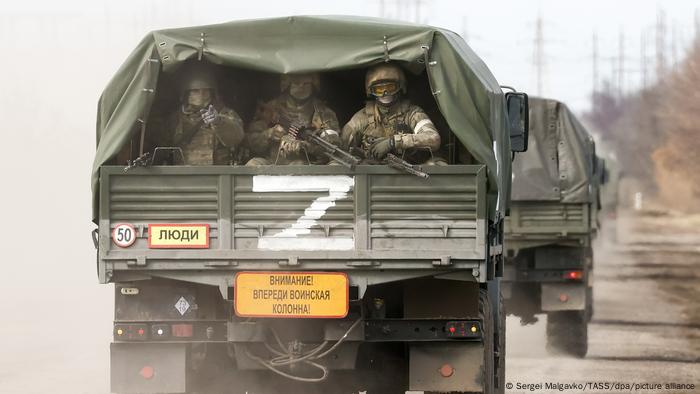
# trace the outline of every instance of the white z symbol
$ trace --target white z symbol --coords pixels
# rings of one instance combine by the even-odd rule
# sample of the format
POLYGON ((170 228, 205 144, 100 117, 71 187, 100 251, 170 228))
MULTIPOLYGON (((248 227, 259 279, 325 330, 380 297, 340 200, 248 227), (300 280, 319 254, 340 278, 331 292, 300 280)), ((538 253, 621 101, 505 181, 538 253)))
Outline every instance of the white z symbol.
POLYGON ((347 176, 261 176, 253 176, 253 192, 312 192, 327 191, 329 195, 316 198, 304 212, 304 215, 299 218, 289 227, 271 236, 263 236, 258 239, 258 248, 268 250, 306 250, 310 251, 327 250, 351 250, 354 246, 354 240, 350 237, 298 237, 301 235, 310 234, 312 226, 316 225, 318 220, 322 218, 328 209, 336 205, 336 201, 346 198, 354 185, 354 178, 347 176))

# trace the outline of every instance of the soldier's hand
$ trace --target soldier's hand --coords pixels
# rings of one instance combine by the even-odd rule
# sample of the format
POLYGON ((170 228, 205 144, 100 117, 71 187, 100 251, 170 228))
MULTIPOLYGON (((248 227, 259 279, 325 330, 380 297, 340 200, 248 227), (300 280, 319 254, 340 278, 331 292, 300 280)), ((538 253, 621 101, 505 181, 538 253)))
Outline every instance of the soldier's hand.
POLYGON ((275 141, 280 141, 280 140, 283 136, 287 134, 287 132, 283 127, 279 125, 276 125, 266 130, 265 129, 265 134, 268 139, 271 139, 275 141))
POLYGON ((291 156, 300 152, 302 147, 302 142, 293 138, 291 135, 287 135, 282 137, 280 145, 280 155, 283 157, 287 157, 291 156))
POLYGON ((393 137, 386 138, 382 138, 373 143, 369 148, 371 155, 374 159, 383 159, 386 155, 394 150, 393 137))
POLYGON ((201 111, 201 115, 202 119, 205 124, 206 125, 210 125, 216 121, 218 117, 219 113, 213 105, 209 105, 207 109, 202 109, 201 111))

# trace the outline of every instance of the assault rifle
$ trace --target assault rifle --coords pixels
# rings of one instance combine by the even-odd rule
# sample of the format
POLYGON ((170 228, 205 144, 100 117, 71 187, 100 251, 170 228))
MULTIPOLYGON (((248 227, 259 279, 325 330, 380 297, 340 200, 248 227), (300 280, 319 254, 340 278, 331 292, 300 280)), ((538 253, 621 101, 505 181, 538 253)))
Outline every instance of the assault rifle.
POLYGON ((428 179, 430 175, 423 171, 421 166, 417 165, 413 165, 399 157, 389 152, 386 157, 386 164, 391 167, 398 169, 402 171, 419 177, 424 179, 428 179))
MULTIPOLYGON (((391 167, 406 173, 414 175, 424 179, 428 179, 430 175, 423 171, 421 166, 412 164, 405 160, 389 152, 383 161, 376 161, 370 158, 366 161, 370 163, 374 162, 377 164, 385 164, 391 167)), ((367 155, 360 149, 356 147, 353 147, 349 150, 353 153, 361 154, 361 157, 367 159, 367 155)), ((370 145, 379 141, 382 137, 367 137, 367 141, 370 145)))
POLYGON ((331 160, 338 162, 349 169, 353 169, 355 165, 360 164, 360 159, 318 136, 312 128, 300 122, 291 122, 286 116, 280 115, 276 123, 288 130, 290 135, 296 139, 306 141, 319 148, 321 152, 331 160))
POLYGON ((151 163, 151 152, 146 152, 133 160, 127 160, 127 166, 122 171, 127 172, 133 168, 138 167, 148 167, 151 163))

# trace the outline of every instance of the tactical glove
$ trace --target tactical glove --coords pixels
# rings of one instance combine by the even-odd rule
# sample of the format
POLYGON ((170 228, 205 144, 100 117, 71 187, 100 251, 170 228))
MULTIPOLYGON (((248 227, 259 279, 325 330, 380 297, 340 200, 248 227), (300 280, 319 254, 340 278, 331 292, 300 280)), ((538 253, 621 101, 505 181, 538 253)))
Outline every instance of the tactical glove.
POLYGON ((202 120, 206 126, 210 125, 215 122, 218 118, 218 112, 214 106, 213 105, 209 105, 207 109, 203 109, 202 108, 201 113, 202 120))
POLYGON ((374 159, 380 160, 384 158, 389 153, 395 150, 394 137, 389 137, 387 138, 383 138, 379 140, 369 147, 371 155, 374 159))

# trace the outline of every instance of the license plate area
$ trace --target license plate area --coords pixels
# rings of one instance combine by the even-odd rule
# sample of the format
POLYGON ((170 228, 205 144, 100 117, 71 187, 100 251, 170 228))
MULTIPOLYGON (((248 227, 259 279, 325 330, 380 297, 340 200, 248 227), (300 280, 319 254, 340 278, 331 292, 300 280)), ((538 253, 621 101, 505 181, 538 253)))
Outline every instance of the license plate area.
POLYGON ((349 286, 347 274, 332 272, 270 272, 246 271, 237 273, 234 282, 234 306, 236 315, 242 317, 285 318, 343 318, 347 315, 349 307, 349 286))

